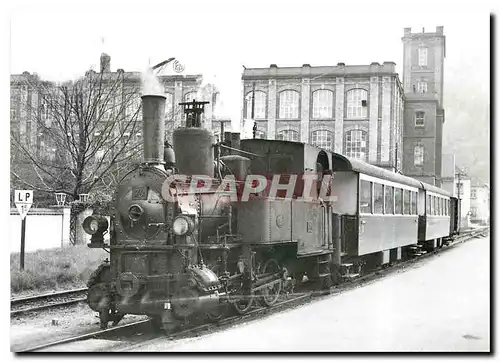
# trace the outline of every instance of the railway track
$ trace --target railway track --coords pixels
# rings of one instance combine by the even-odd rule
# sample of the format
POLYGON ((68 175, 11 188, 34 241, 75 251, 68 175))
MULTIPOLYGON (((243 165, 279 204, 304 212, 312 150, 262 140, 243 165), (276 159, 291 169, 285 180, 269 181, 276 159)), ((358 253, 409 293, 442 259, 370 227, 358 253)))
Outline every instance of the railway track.
POLYGON ((155 333, 149 319, 84 334, 44 344, 17 352, 21 353, 41 351, 48 348, 94 338, 100 338, 114 340, 122 340, 138 333, 139 328, 141 332, 139 336, 135 336, 133 341, 126 340, 121 346, 104 349, 109 352, 115 351, 120 352, 132 350, 143 345, 167 338, 171 340, 200 335, 259 318, 263 315, 273 314, 286 309, 290 309, 310 302, 319 300, 340 294, 346 291, 360 287, 367 283, 375 281, 384 277, 388 274, 411 266, 428 258, 432 255, 450 250, 455 246, 463 242, 479 236, 486 236, 489 232, 489 226, 465 232, 455 237, 453 241, 445 248, 436 250, 406 261, 397 263, 388 267, 374 270, 343 284, 331 288, 329 292, 306 291, 302 293, 296 293, 282 297, 277 303, 270 307, 256 306, 245 315, 231 315, 216 323, 212 322, 188 327, 167 335, 155 333))
POLYGON ((42 310, 65 306, 76 304, 85 301, 86 297, 87 288, 78 288, 80 289, 75 289, 52 293, 38 295, 22 298, 11 299, 11 317, 19 316, 19 315, 42 310))

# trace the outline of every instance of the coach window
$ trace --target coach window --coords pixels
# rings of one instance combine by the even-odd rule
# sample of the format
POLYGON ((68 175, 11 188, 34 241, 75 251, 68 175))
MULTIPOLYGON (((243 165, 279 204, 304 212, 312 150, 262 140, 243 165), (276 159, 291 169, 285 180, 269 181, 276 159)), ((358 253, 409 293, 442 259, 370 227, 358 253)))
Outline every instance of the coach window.
POLYGON ((393 214, 394 212, 394 188, 390 186, 385 186, 385 214, 393 214))
POLYGON ((431 202, 431 196, 429 195, 427 195, 426 210, 427 208, 426 213, 427 215, 431 215, 431 209, 432 211, 431 202))
POLYGON ((404 203, 403 212, 405 215, 409 215, 411 214, 411 210, 410 205, 411 207, 410 198, 410 191, 408 190, 403 190, 403 201, 404 203))
POLYGON ((437 197, 435 196, 432 197, 433 201, 433 215, 438 215, 437 204, 437 197))
POLYGON ((417 192, 411 192, 411 212, 413 215, 417 215, 418 214, 417 209, 417 192))
POLYGON ((383 192, 383 185, 376 183, 374 183, 374 209, 373 213, 376 214, 383 214, 384 195, 383 192))
POLYGON ((365 180, 361 180, 360 185, 360 213, 370 213, 372 212, 371 208, 372 204, 372 187, 371 182, 365 180))
POLYGON ((395 208, 394 213, 397 214, 402 214, 402 206, 403 202, 402 197, 402 189, 400 188, 396 188, 394 189, 395 197, 395 208))

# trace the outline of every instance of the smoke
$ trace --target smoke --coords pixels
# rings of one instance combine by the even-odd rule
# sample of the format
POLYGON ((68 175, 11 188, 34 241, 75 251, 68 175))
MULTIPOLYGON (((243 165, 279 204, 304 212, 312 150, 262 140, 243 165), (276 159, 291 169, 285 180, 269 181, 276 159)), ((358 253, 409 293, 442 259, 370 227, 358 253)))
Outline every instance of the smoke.
POLYGON ((164 88, 160 83, 158 79, 153 72, 151 68, 148 67, 141 75, 142 91, 142 95, 164 95, 164 88))

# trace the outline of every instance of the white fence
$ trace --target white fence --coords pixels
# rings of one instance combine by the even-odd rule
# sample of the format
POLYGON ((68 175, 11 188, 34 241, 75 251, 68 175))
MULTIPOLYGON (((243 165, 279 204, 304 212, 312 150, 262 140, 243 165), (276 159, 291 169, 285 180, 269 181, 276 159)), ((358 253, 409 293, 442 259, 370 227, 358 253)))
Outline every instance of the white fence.
MULTIPOLYGON (((70 244, 69 238, 70 224, 70 207, 61 207, 59 208, 45 208, 31 209, 26 217, 25 251, 27 252, 45 249, 63 247, 70 244)), ((21 238, 21 219, 17 210, 13 207, 10 211, 10 218, 9 222, 10 232, 10 252, 20 252, 21 238)))
MULTIPOLYGON (((70 207, 55 207, 53 208, 31 208, 26 218, 25 252, 29 252, 39 250, 65 247, 70 245, 70 207)), ((20 253, 21 237, 21 219, 16 208, 11 208, 9 224, 10 232, 10 253, 20 253)), ((86 244, 90 242, 90 236, 86 234, 81 226, 85 217, 93 213, 91 210, 84 210, 78 217, 76 223, 76 244, 86 244)), ((104 237, 105 242, 109 243, 109 232, 104 237)), ((111 218, 107 217, 109 223, 111 218)))

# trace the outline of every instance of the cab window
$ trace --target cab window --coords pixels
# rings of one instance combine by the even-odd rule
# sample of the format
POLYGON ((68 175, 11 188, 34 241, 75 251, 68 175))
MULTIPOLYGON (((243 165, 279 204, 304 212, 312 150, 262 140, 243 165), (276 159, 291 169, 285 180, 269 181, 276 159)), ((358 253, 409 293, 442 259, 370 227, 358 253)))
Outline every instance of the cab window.
POLYGON ((417 215, 417 192, 411 192, 411 212, 413 215, 417 215))
POLYGON ((394 212, 394 188, 391 186, 385 186, 385 214, 393 214, 394 212))
POLYGON ((395 191, 395 214, 402 214, 403 203, 402 190, 401 188, 395 188, 394 193, 395 191))
POLYGON ((409 215, 410 213, 410 191, 408 190, 403 190, 403 212, 405 215, 409 215))
POLYGON ((362 213, 371 213, 372 211, 372 187, 371 182, 365 180, 361 180, 360 183, 360 205, 359 212, 362 213))
POLYGON ((374 209, 373 213, 376 214, 383 214, 384 197, 383 190, 383 185, 376 183, 373 184, 374 190, 373 192, 374 196, 374 209))

